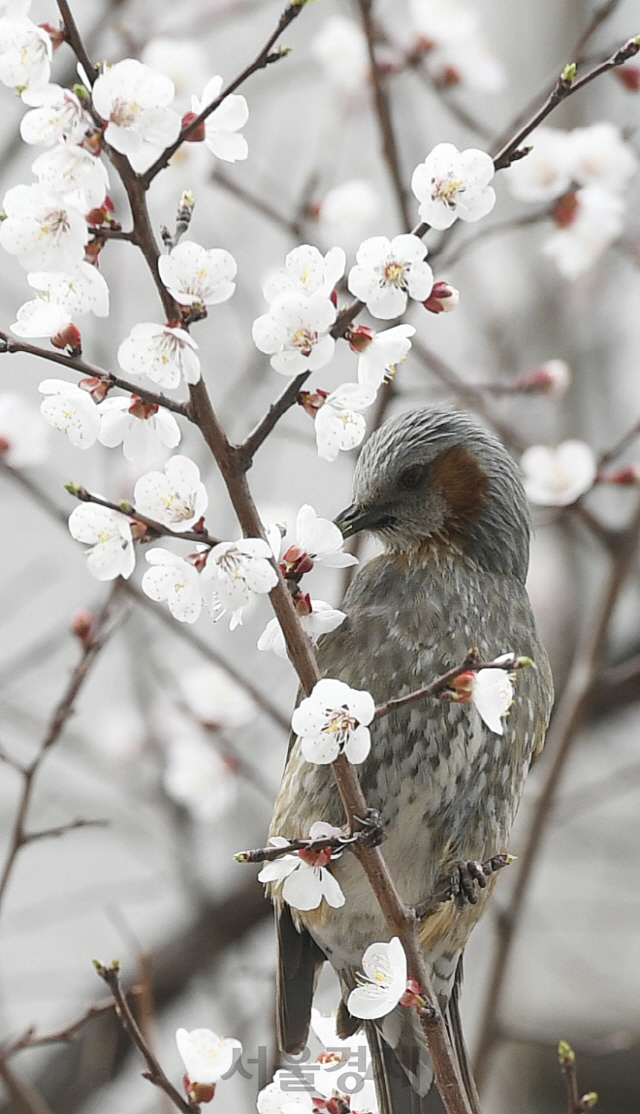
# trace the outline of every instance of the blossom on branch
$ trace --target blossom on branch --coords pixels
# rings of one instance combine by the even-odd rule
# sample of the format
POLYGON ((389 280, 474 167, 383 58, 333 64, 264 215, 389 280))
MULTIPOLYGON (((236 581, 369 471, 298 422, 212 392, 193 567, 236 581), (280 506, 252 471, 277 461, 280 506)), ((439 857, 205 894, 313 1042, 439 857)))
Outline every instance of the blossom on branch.
POLYGON ((349 251, 356 248, 365 232, 369 231, 372 222, 379 214, 381 202, 379 194, 371 183, 365 179, 351 179, 328 191, 321 199, 318 206, 318 227, 326 242, 343 244, 349 251))
POLYGON ((14 186, 7 191, 2 204, 6 217, 0 224, 0 243, 9 253, 17 256, 22 266, 27 270, 63 270, 76 267, 83 259, 85 246, 89 238, 89 231, 81 213, 38 184, 14 186))
POLYGON ((74 509, 69 518, 69 529, 75 540, 91 546, 86 552, 88 569, 94 577, 102 581, 114 579, 119 576, 127 579, 133 571, 135 564, 135 555, 130 523, 126 516, 112 509, 93 503, 82 503, 74 509))
POLYGON ((330 299, 318 294, 307 295, 291 293, 278 297, 271 305, 268 313, 254 320, 252 331, 253 340, 259 350, 271 356, 270 365, 281 374, 293 376, 325 366, 332 358, 335 342, 328 332, 336 319, 336 310, 330 299))
POLYGON ((202 599, 199 574, 194 566, 179 556, 161 547, 155 547, 145 553, 147 561, 152 567, 143 574, 141 586, 146 595, 158 602, 166 602, 173 617, 181 622, 192 623, 198 619, 202 606, 202 599))
POLYGON ((243 538, 235 542, 223 542, 213 547, 208 554, 207 561, 201 576, 201 585, 206 606, 215 619, 227 611, 230 615, 230 626, 232 630, 242 622, 242 613, 256 594, 268 593, 277 583, 277 573, 271 562, 272 552, 267 542, 262 539, 243 538))
POLYGON ((391 1012, 397 1006, 405 992, 407 983, 407 963, 404 949, 398 937, 394 937, 387 943, 374 943, 367 948, 362 959, 363 975, 357 974, 359 985, 348 995, 347 1006, 350 1014, 356 1017, 368 1020, 380 1018, 391 1012))
MULTIPOLYGON (((508 713, 513 701, 513 676, 506 669, 496 668, 486 668, 476 671, 466 671, 458 675, 451 683, 449 695, 457 702, 470 703, 476 708, 482 720, 490 730, 499 735, 503 735, 504 731, 503 719, 508 713)), ((507 653, 496 659, 496 662, 512 660, 513 654, 507 653)))
MULTIPOLYGON (((587 186, 565 196, 572 202, 567 210, 562 208, 558 226, 543 246, 543 252, 552 258, 561 275, 571 280, 578 278, 594 264, 600 257, 620 236, 624 227, 624 201, 620 195, 597 186, 587 186)), ((563 204, 561 198, 557 205, 563 204)))
POLYGON ((67 309, 73 317, 90 312, 101 318, 109 315, 109 291, 106 281, 97 267, 83 261, 71 269, 60 271, 49 271, 30 272, 27 276, 27 282, 45 300, 67 309))
POLYGON ((134 326, 129 335, 119 346, 117 356, 119 366, 128 374, 137 377, 144 375, 165 389, 176 389, 183 381, 190 385, 200 380, 200 361, 196 354, 197 344, 186 330, 177 325, 149 323, 141 323, 134 326))
MULTIPOLYGON (((302 596, 304 611, 296 607, 302 628, 314 644, 320 636, 337 628, 346 619, 346 613, 334 608, 329 604, 321 600, 311 599, 307 596, 302 596)), ((287 652, 284 635, 277 618, 272 618, 258 639, 257 648, 261 651, 269 651, 286 660, 287 652)))
POLYGON ((127 156, 134 170, 144 172, 165 149, 177 139, 181 128, 180 116, 168 106, 174 98, 174 85, 170 78, 155 71, 135 59, 125 59, 105 68, 93 85, 92 94, 94 108, 107 124, 103 137, 115 150, 127 156))
POLYGON ((356 254, 357 264, 349 271, 348 286, 351 293, 365 302, 370 313, 376 318, 391 319, 401 315, 406 309, 408 296, 422 302, 428 297, 433 286, 433 271, 424 260, 428 250, 419 238, 411 234, 402 234, 391 240, 383 236, 377 236, 363 241, 356 254))
MULTIPOLYGON (((248 145, 246 139, 238 133, 248 120, 249 112, 246 100, 243 95, 229 94, 222 102, 205 120, 205 144, 217 158, 227 162, 244 161, 248 156, 248 145)), ((191 96, 191 111, 197 116, 220 96, 224 79, 220 76, 215 76, 208 81, 200 98, 191 96)))
POLYGON ((313 39, 311 45, 311 53, 323 68, 329 81, 346 94, 354 93, 366 86, 369 82, 371 65, 365 36, 359 25, 352 19, 339 16, 332 16, 325 21, 321 30, 313 39))
POLYGON ((358 364, 358 380, 361 385, 377 390, 385 379, 391 379, 395 373, 398 364, 404 360, 411 348, 411 337, 417 332, 413 326, 402 324, 378 333, 371 331, 372 335, 367 335, 366 327, 362 327, 362 335, 358 337, 358 328, 352 330, 350 344, 352 348, 360 353, 358 364))
POLYGON ((32 170, 38 179, 40 186, 54 195, 59 195, 67 205, 72 207, 84 215, 93 209, 101 207, 104 202, 109 186, 108 172, 102 160, 83 148, 75 145, 61 143, 40 154, 32 164, 32 170))
MULTIPOLYGON (((316 909, 324 899, 334 909, 344 905, 345 897, 339 884, 327 867, 332 857, 331 847, 320 850, 302 850, 282 856, 266 863, 258 875, 258 880, 265 883, 282 882, 282 898, 293 908, 304 910, 316 909)), ((319 820, 310 826, 309 839, 332 838, 342 836, 342 830, 319 820)), ((288 846, 289 840, 276 836, 269 839, 272 845, 279 847, 288 846)))
POLYGON ((50 302, 39 297, 23 304, 16 312, 16 320, 10 326, 11 331, 17 336, 27 338, 53 337, 60 333, 72 320, 71 312, 63 306, 55 302, 50 302))
POLYGON ((594 452, 588 444, 580 440, 572 439, 564 442, 555 449, 545 445, 535 445, 528 448, 522 455, 520 463, 524 476, 525 492, 532 503, 550 506, 565 506, 573 503, 593 486, 597 473, 597 462, 594 452))
POLYGON ((234 1061, 242 1051, 242 1043, 235 1038, 222 1038, 211 1031, 203 1028, 190 1031, 181 1028, 176 1031, 176 1043, 186 1071, 185 1088, 188 1095, 193 1097, 195 1101, 201 1103, 210 1101, 213 1097, 216 1083, 232 1068, 234 1061))
POLYGON ((160 522, 176 532, 189 529, 203 517, 208 505, 208 497, 205 486, 201 481, 198 467, 189 457, 182 455, 175 455, 166 462, 164 472, 155 471, 147 473, 137 480, 134 490, 134 500, 136 508, 143 514, 160 522))
POLYGON ((100 419, 97 408, 90 395, 75 384, 55 379, 48 379, 41 382, 39 386, 40 392, 47 396, 41 403, 41 413, 48 423, 61 432, 66 433, 72 445, 82 449, 90 448, 97 441, 100 425, 100 419))
POLYGON ((331 567, 347 567, 358 563, 358 558, 344 551, 344 538, 339 528, 331 521, 323 517, 319 517, 312 506, 305 504, 298 511, 295 531, 296 545, 310 556, 315 564, 331 567))
POLYGON ((293 713, 292 728, 300 740, 302 753, 306 760, 318 764, 332 763, 342 752, 351 763, 361 763, 368 755, 371 743, 368 725, 373 720, 375 709, 373 697, 366 691, 353 689, 344 682, 328 678, 324 678, 317 682, 310 696, 303 699, 293 713))
POLYGON ((419 211, 421 219, 435 229, 442 230, 448 228, 459 218, 467 222, 475 222, 488 214, 494 208, 496 197, 493 187, 488 186, 494 175, 493 161, 487 153, 473 148, 461 152, 451 143, 441 143, 436 146, 422 163, 415 168, 411 181, 411 188, 419 202, 419 211))
POLYGON ((263 287, 263 292, 267 301, 271 303, 284 294, 303 294, 309 296, 315 293, 328 298, 344 273, 346 259, 344 251, 341 247, 333 247, 324 255, 314 246, 304 244, 290 251, 285 258, 285 267, 268 278, 263 287))
POLYGON ((183 241, 175 246, 168 254, 160 257, 158 263, 160 278, 174 299, 182 306, 219 304, 231 298, 235 290, 234 280, 237 270, 237 265, 232 255, 224 249, 206 249, 192 241, 183 241))
POLYGON ((177 421, 170 412, 155 405, 145 403, 136 395, 105 398, 98 406, 100 428, 98 439, 103 446, 110 447, 122 445, 125 458, 138 466, 144 466, 164 448, 174 449, 180 442, 181 434, 177 421))
POLYGON ((334 461, 340 451, 347 451, 360 444, 366 431, 366 423, 361 411, 367 408, 374 401, 376 393, 375 388, 361 384, 345 383, 328 395, 315 415, 315 430, 318 453, 320 457, 329 461, 334 461))
POLYGON ((5 16, 0 19, 0 82, 20 93, 26 90, 38 89, 46 85, 49 79, 52 54, 52 41, 47 31, 27 18, 12 18, 5 16))
POLYGON ((75 144, 80 144, 87 132, 94 127, 93 122, 75 93, 56 84, 49 84, 42 89, 31 93, 30 102, 36 106, 25 114, 20 123, 20 135, 24 142, 30 145, 52 146, 62 140, 75 144))

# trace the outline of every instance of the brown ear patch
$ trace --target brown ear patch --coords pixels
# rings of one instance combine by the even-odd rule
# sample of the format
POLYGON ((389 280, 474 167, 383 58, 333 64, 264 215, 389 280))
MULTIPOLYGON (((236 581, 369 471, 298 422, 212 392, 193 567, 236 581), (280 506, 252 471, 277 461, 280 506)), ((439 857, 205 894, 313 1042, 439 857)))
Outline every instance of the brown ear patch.
POLYGON ((486 501, 488 482, 487 475, 474 454, 462 446, 458 445, 444 451, 433 461, 430 471, 430 477, 433 488, 441 491, 447 503, 449 512, 443 529, 451 533, 462 533, 466 525, 477 517, 486 501))

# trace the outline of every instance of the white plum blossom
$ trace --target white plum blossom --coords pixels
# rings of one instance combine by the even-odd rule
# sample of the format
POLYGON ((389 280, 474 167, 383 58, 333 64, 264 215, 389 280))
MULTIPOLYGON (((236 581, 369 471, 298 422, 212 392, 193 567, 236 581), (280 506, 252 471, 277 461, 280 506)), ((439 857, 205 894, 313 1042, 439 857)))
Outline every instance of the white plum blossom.
POLYGON ((451 42, 468 36, 476 30, 478 22, 478 14, 463 0, 409 0, 409 13, 416 32, 422 37, 431 43, 451 42))
POLYGON ((141 61, 154 70, 166 74, 173 81, 177 98, 188 99, 193 88, 206 80, 209 71, 207 53, 202 42, 191 38, 180 38, 168 33, 159 35, 146 42, 141 53, 141 61))
POLYGON ((208 497, 205 486, 201 481, 198 467, 189 457, 182 455, 175 455, 166 462, 164 472, 155 471, 147 473, 137 480, 134 490, 134 500, 136 508, 141 513, 162 523, 177 532, 189 529, 204 515, 208 505, 208 497))
POLYGON ((358 975, 359 986, 349 993, 346 1007, 353 1016, 368 1020, 383 1017, 396 1007, 406 990, 407 978, 407 963, 404 949, 398 937, 393 937, 388 943, 378 942, 371 945, 366 949, 362 960, 363 976, 358 975))
POLYGON ((210 1030, 202 1028, 189 1031, 181 1028, 176 1031, 176 1043, 191 1084, 215 1083, 230 1070, 235 1060, 242 1050, 242 1043, 235 1038, 224 1038, 217 1035, 210 1030))
POLYGON ((27 282, 45 300, 67 309, 73 317, 90 312, 99 317, 107 317, 109 312, 109 290, 104 277, 95 265, 82 261, 72 269, 61 271, 52 271, 30 272, 27 276, 27 282))
POLYGON ((232 768, 205 739, 196 734, 173 737, 167 749, 167 763, 163 773, 163 785, 168 796, 185 807, 197 821, 211 824, 219 819, 236 803, 238 783, 232 768))
POLYGON ((160 278, 170 293, 180 305, 210 305, 219 304, 231 298, 235 290, 234 280, 237 270, 237 265, 232 255, 224 249, 206 249, 193 241, 183 241, 175 246, 168 254, 160 257, 158 264, 160 278))
POLYGON ((351 293, 366 303, 368 311, 376 318, 391 319, 401 315, 406 309, 408 296, 422 302, 428 298, 433 286, 433 272, 425 260, 427 249, 420 239, 412 234, 402 234, 391 240, 383 236, 376 236, 363 241, 356 254, 356 265, 349 271, 348 286, 351 293))
POLYGON ((333 247, 324 255, 315 247, 304 243, 286 255, 284 268, 268 277, 263 287, 263 292, 267 301, 271 303, 282 295, 291 293, 308 295, 317 294, 329 297, 337 283, 344 273, 346 258, 343 249, 339 247, 333 247))
POLYGON ((312 1096, 307 1090, 292 1090, 290 1084, 290 1071, 281 1068, 275 1074, 272 1082, 259 1092, 257 1099, 257 1108, 258 1114, 312 1114, 314 1107, 312 1096))
POLYGON ((0 458, 5 465, 12 468, 21 468, 41 464, 48 456, 49 431, 41 420, 39 410, 14 391, 0 392, 0 458))
POLYGON ((256 594, 268 593, 277 584, 277 572, 271 563, 272 551, 267 542, 259 538, 243 538, 235 542, 222 542, 210 550, 205 567, 201 575, 201 585, 206 607, 215 618, 224 613, 230 613, 230 627, 233 631, 242 622, 242 613, 256 594))
POLYGON ((54 195, 59 195, 66 204, 85 214, 103 205, 109 186, 108 172, 102 160, 83 148, 76 145, 61 143, 40 154, 32 164, 32 170, 38 179, 41 187, 54 195))
MULTIPOLYGON (((285 855, 266 863, 258 875, 258 880, 265 883, 282 882, 282 898, 292 907, 301 910, 316 909, 325 900, 330 907, 338 908, 344 905, 345 897, 339 884, 327 867, 331 857, 330 849, 318 851, 301 851, 285 855)), ((343 831, 324 822, 316 822, 310 827, 309 838, 316 839, 341 836, 343 831)), ((277 836, 270 839, 271 844, 278 847, 287 847, 289 840, 277 836)))
POLYGON ((42 415, 50 425, 67 435, 72 445, 84 449, 91 447, 97 439, 100 426, 100 419, 97 408, 89 393, 83 390, 79 386, 60 380, 48 379, 40 382, 39 391, 46 396, 40 407, 42 415))
POLYGON ((162 152, 177 139, 181 126, 180 117, 169 106, 175 94, 172 80, 134 59, 126 59, 106 68, 93 84, 92 97, 94 108, 107 124, 104 138, 114 149, 127 156, 134 170, 141 172, 147 169, 162 152))
POLYGON ((370 74, 370 62, 365 35, 359 26, 354 20, 339 16, 332 16, 326 20, 321 30, 311 42, 311 54, 322 67, 328 79, 339 89, 346 93, 353 93, 363 88, 368 83, 370 74))
POLYGON ((484 93, 497 93, 506 86, 506 74, 503 66, 494 54, 478 27, 471 34, 435 44, 427 53, 425 57, 426 68, 436 82, 445 85, 459 85, 484 93))
POLYGON ((527 146, 531 145, 531 149, 525 157, 517 160, 508 168, 506 175, 507 184, 514 197, 525 202, 542 202, 552 200, 558 197, 569 189, 572 179, 571 169, 569 163, 569 150, 568 133, 560 129, 542 126, 534 131, 527 141, 527 146))
POLYGON ((337 1017, 335 1013, 329 1016, 321 1014, 316 1008, 312 1008, 311 1015, 311 1026, 316 1036, 327 1050, 341 1055, 345 1065, 354 1053, 360 1051, 363 1056, 363 1062, 368 1063, 370 1059, 369 1048, 364 1030, 359 1030, 352 1034, 346 1039, 339 1037, 337 1031, 337 1017))
MULTIPOLYGON (((320 636, 337 628, 346 619, 346 613, 336 609, 324 601, 313 599, 308 599, 307 604, 311 609, 309 613, 299 613, 299 618, 302 628, 314 644, 320 636)), ((257 645, 259 651, 269 651, 286 660, 287 656, 286 644, 283 632, 277 619, 273 618, 269 622, 259 638, 257 645)))
POLYGON ((166 602, 173 617, 181 622, 194 623, 200 615, 202 604, 199 575, 195 567, 181 557, 161 547, 155 547, 145 553, 147 561, 152 567, 144 572, 141 585, 146 595, 158 602, 166 602))
MULTIPOLYGON (((249 112, 246 100, 243 95, 231 94, 205 119, 205 144, 217 158, 229 162, 242 161, 248 157, 248 145, 244 136, 238 134, 248 121, 249 112)), ((222 76, 214 76, 207 83, 200 98, 193 96, 191 100, 191 109, 197 116, 217 99, 222 91, 223 80, 222 76)))
POLYGON ((318 294, 307 295, 291 293, 280 296, 271 305, 268 313, 256 319, 252 327, 253 340, 259 350, 271 356, 270 364, 278 373, 294 376, 302 372, 318 370, 331 360, 335 344, 334 338, 328 333, 336 318, 336 310, 330 299, 318 294))
POLYGON ((164 449, 173 449, 179 444, 181 437, 180 429, 173 415, 165 409, 147 405, 135 396, 106 397, 97 407, 100 419, 99 443, 107 447, 122 445, 124 457, 133 464, 144 466, 152 460, 164 449))
POLYGON ((135 563, 134 545, 129 520, 122 514, 115 510, 92 503, 83 503, 74 509, 69 518, 69 529, 74 539, 91 547, 86 553, 88 569, 94 577, 102 581, 114 579, 119 576, 128 579, 134 569, 135 563))
POLYGON ((48 301, 41 298, 36 298, 25 303, 19 307, 16 313, 16 320, 10 326, 11 331, 17 336, 25 338, 54 337, 72 322, 72 316, 69 310, 60 304, 48 301))
POLYGON ((598 186, 616 192, 624 190, 638 169, 638 159, 631 146, 623 139, 617 126, 610 122, 606 121, 574 129, 563 137, 567 150, 567 157, 573 181, 581 186, 598 186))
POLYGON ((624 227, 624 201, 620 195, 598 186, 587 186, 576 191, 574 196, 575 210, 570 221, 561 227, 556 228, 543 247, 543 252, 552 258, 560 274, 571 280, 575 280, 591 267, 621 234, 624 227))
POLYGON ((37 105, 23 115, 20 125, 20 135, 24 142, 30 145, 50 146, 64 140, 74 144, 81 143, 86 133, 93 127, 93 122, 73 91, 51 83, 37 93, 32 92, 29 100, 37 105))
POLYGON ((411 348, 411 337, 417 332, 413 326, 402 324, 375 334, 360 355, 358 363, 358 380, 361 385, 371 387, 377 390, 385 379, 394 375, 398 364, 404 360, 411 348))
POLYGON ((598 467, 594 452, 588 444, 581 440, 573 439, 564 442, 556 448, 544 445, 534 445, 525 450, 520 462, 524 477, 525 492, 530 501, 536 504, 551 506, 563 506, 572 504, 592 487, 596 479, 598 467))
POLYGON ((323 517, 319 517, 312 506, 305 504, 299 509, 296 520, 295 536, 297 545, 311 556, 315 564, 330 567, 347 567, 358 563, 358 559, 353 555, 343 551, 344 538, 339 528, 331 521, 323 517))
POLYGON ((293 713, 292 728, 300 740, 302 753, 306 760, 318 764, 332 763, 342 752, 354 764, 361 763, 368 755, 371 743, 368 725, 373 720, 375 709, 373 697, 366 691, 353 689, 344 682, 328 678, 324 678, 317 682, 310 696, 303 699, 293 713))
POLYGON ((244 725, 256 716, 256 706, 246 690, 233 680, 226 671, 210 663, 187 670, 179 675, 178 681, 182 697, 192 715, 203 725, 210 729, 223 730, 235 729, 244 725))
POLYGON ((315 416, 315 431, 318 453, 321 458, 331 461, 336 459, 339 452, 351 450, 362 442, 366 429, 366 421, 361 412, 374 402, 376 392, 375 388, 363 384, 345 383, 329 394, 315 416))
POLYGON ((494 174, 493 160, 486 152, 471 148, 461 152, 451 143, 441 143, 434 148, 423 162, 415 168, 411 181, 411 188, 419 202, 419 211, 421 219, 435 229, 442 230, 448 228, 459 218, 467 222, 474 222, 484 217, 493 209, 496 199, 495 191, 489 184, 494 174))
POLYGON ((0 224, 0 244, 11 254, 16 255, 24 268, 28 270, 63 270, 77 266, 83 259, 85 246, 89 238, 88 228, 81 213, 38 184, 14 186, 7 191, 3 201, 3 206, 6 217, 0 224))
POLYGON ((12 18, 5 16, 0 19, 0 82, 20 93, 25 88, 39 88, 46 85, 49 79, 52 54, 52 41, 47 31, 26 18, 12 18))
POLYGON ((513 685, 510 674, 505 670, 492 668, 480 670, 473 674, 471 701, 479 713, 481 718, 490 730, 500 735, 504 734, 503 718, 507 715, 513 701, 513 685))
POLYGON ((365 179, 351 179, 328 191, 320 201, 318 211, 318 227, 325 241, 333 244, 339 243, 349 250, 355 249, 365 233, 369 231, 372 223, 379 213, 381 205, 380 195, 371 183, 365 179))
POLYGON ((196 354, 197 344, 185 329, 178 326, 162 325, 154 323, 141 323, 134 326, 129 335, 119 346, 117 356, 119 366, 130 375, 138 377, 144 375, 163 388, 174 389, 183 381, 190 385, 200 380, 200 361, 196 354))

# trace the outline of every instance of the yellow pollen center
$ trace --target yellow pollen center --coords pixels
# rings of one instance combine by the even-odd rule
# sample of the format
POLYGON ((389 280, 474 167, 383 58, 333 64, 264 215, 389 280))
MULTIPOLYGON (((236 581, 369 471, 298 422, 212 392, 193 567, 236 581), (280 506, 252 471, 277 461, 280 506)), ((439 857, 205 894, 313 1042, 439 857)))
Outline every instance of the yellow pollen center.
POLYGON ((400 261, 392 260, 385 264, 384 271, 384 280, 387 285, 400 286, 403 284, 405 277, 405 266, 400 261))

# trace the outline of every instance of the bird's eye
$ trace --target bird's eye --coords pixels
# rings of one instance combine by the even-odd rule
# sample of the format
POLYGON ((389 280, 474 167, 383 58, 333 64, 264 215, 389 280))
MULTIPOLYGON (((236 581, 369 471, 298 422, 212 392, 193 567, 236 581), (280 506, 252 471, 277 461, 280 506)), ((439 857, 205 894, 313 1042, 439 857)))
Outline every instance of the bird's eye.
POLYGON ((399 486, 405 490, 414 490, 421 484, 426 474, 427 469, 426 465, 416 464, 408 467, 401 472, 399 479, 399 486))

